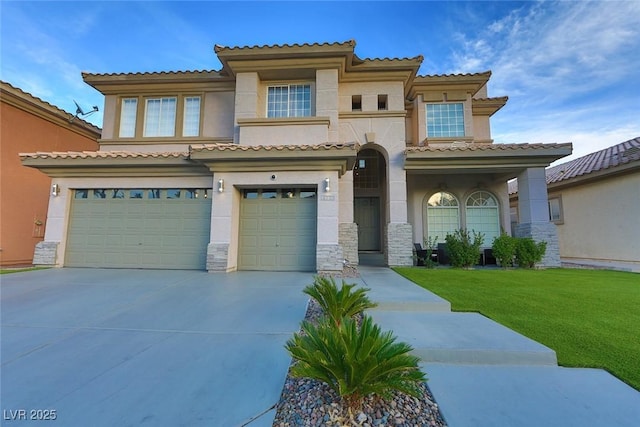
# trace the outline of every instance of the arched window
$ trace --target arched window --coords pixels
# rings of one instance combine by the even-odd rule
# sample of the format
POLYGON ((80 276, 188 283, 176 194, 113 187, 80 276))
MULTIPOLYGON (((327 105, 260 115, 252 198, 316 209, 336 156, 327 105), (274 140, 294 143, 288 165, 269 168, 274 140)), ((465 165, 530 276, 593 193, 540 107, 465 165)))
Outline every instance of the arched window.
POLYGON ((466 204, 466 229, 473 230, 484 234, 484 241, 483 246, 491 246, 494 239, 500 235, 500 231, 499 208, 497 200, 492 194, 486 191, 478 191, 471 194, 468 198, 466 204))
POLYGON ((437 243, 444 243, 447 234, 451 234, 460 228, 460 223, 459 206, 458 201, 453 194, 446 192, 439 192, 432 195, 427 201, 425 206, 427 222, 427 236, 432 242, 437 238, 437 243))

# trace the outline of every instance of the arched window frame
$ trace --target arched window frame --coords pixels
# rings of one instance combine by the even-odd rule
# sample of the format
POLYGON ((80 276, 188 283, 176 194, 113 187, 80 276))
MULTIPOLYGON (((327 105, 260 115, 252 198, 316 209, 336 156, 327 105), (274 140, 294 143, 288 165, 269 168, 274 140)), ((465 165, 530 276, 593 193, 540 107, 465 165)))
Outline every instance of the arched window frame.
POLYGON ((445 191, 438 191, 425 198, 423 204, 423 214, 426 239, 436 243, 444 243, 447 234, 453 233, 460 228, 460 203, 457 197, 452 193, 445 191), (439 196, 439 200, 434 198, 439 196))
POLYGON ((500 206, 498 198, 493 194, 486 190, 477 190, 468 195, 465 202, 465 216, 466 228, 484 234, 484 247, 490 247, 494 239, 500 235, 500 206))

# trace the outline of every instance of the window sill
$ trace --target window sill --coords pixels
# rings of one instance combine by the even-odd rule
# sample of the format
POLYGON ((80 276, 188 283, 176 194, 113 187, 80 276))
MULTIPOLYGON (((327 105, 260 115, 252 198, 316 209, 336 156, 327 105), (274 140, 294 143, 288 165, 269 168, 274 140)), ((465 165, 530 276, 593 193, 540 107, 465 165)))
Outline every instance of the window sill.
POLYGON ((295 117, 273 118, 250 118, 238 119, 237 122, 240 127, 271 126, 296 125, 324 125, 329 126, 330 122, 330 117, 313 117, 295 117))

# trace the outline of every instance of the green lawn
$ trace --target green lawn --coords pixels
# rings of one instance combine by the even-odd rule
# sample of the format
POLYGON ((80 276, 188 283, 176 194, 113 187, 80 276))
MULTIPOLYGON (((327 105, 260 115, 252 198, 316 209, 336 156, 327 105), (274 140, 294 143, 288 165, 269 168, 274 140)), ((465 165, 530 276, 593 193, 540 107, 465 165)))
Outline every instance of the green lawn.
POLYGON ((10 268, 0 269, 0 275, 3 274, 9 274, 22 272, 29 271, 34 271, 38 270, 47 269, 51 267, 26 267, 24 268, 10 268))
POLYGON ((397 272, 449 301, 454 311, 473 311, 478 312, 555 350, 560 365, 571 367, 592 367, 605 369, 636 389, 640 390, 640 274, 612 271, 564 269, 532 270, 479 270, 396 268, 397 272))

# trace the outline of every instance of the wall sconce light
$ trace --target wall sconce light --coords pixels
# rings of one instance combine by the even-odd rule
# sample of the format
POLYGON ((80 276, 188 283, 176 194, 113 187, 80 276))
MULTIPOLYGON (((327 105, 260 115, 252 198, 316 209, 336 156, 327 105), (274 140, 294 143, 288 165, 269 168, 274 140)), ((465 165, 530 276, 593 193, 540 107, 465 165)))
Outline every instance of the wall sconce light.
POLYGON ((220 193, 224 192, 224 179, 219 179, 218 182, 218 192, 220 193))
POLYGON ((329 192, 330 190, 330 180, 329 178, 325 178, 324 181, 324 188, 325 192, 329 192))
POLYGON ((51 187, 51 195, 55 197, 57 197, 60 193, 60 188, 58 184, 53 184, 51 187))

